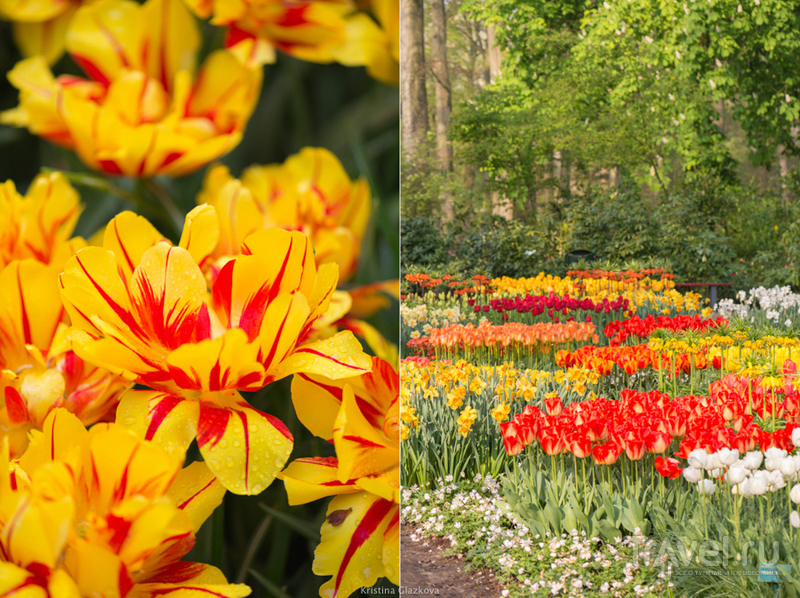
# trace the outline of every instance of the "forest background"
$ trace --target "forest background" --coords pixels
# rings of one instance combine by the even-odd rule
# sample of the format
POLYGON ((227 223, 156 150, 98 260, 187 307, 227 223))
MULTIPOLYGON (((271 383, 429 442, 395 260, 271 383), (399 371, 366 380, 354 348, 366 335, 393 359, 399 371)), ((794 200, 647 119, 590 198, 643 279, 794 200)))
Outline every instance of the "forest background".
POLYGON ((596 259, 594 267, 667 267, 679 281, 732 282, 730 292, 760 284, 800 286, 800 177, 797 169, 800 152, 800 72, 796 63, 800 42, 800 2, 780 0, 567 0, 404 0, 400 15, 405 57, 401 67, 402 163, 402 264, 405 272, 421 268, 451 274, 534 275, 543 270, 557 275, 576 265, 568 254, 581 251, 596 259))

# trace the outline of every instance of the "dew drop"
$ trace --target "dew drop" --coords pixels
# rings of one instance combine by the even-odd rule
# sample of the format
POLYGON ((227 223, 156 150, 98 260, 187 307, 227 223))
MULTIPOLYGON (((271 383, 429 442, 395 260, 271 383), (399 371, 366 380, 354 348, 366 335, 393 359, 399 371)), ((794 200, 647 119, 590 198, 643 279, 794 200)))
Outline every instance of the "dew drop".
POLYGON ((284 460, 280 458, 276 458, 274 462, 276 467, 282 467, 284 463, 284 460))

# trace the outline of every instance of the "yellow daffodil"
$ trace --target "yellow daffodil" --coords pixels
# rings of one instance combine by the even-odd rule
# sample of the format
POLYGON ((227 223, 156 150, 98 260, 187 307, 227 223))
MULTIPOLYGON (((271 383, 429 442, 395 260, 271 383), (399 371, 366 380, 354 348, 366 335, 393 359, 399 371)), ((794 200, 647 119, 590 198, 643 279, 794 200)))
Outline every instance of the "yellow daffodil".
POLYGON ((86 363, 71 350, 67 337, 67 325, 63 307, 58 297, 57 275, 52 268, 32 259, 11 262, 0 273, 0 353, 0 438, 8 437, 12 456, 21 453, 26 447, 28 429, 41 427, 49 413, 57 407, 64 407, 75 414, 86 425, 96 422, 116 404, 121 393, 133 384, 109 372, 86 363))
POLYGON ((304 60, 321 63, 337 62, 347 66, 366 66, 370 76, 396 86, 398 79, 399 47, 399 3, 395 0, 379 0, 364 3, 351 0, 256 0, 250 3, 239 0, 185 0, 191 9, 201 18, 211 18, 211 24, 228 27, 225 45, 245 64, 258 65, 275 62, 276 50, 304 60), (358 8, 369 8, 374 18, 358 8))
POLYGON ((179 561, 191 548, 201 524, 221 502, 225 491, 202 461, 181 469, 184 454, 170 453, 115 424, 97 424, 88 432, 72 414, 60 409, 49 414, 42 432, 35 433, 28 451, 10 469, 7 452, 0 459, 0 593, 63 598, 98 596, 118 598, 167 594, 209 593, 226 598, 242 598, 250 593, 248 586, 228 584, 221 571, 207 565, 179 561), (38 589, 39 593, 25 593, 24 588, 38 589))
POLYGON ((309 341, 308 336, 317 320, 325 315, 337 282, 337 266, 328 263, 317 270, 307 236, 274 228, 257 232, 244 241, 242 254, 224 264, 209 287, 199 266, 209 257, 218 236, 216 215, 210 206, 201 206, 189 213, 179 247, 170 246, 145 219, 126 212, 112 220, 105 232, 104 247, 84 248, 68 261, 60 280, 62 297, 73 322, 73 349, 83 358, 155 390, 128 392, 117 409, 117 421, 169 447, 184 451, 195 436, 206 463, 230 492, 252 495, 263 490, 283 466, 291 451, 292 436, 280 421, 249 406, 237 391, 258 389, 278 379, 301 371, 338 379, 369 371, 370 362, 351 332, 341 332, 327 339, 309 341))
POLYGON ((457 420, 459 427, 458 431, 463 437, 467 437, 472 426, 477 416, 477 410, 467 405, 462 411, 457 420))
POLYGON ((69 53, 91 79, 82 79, 68 74, 55 78, 42 57, 23 59, 9 74, 9 79, 20 91, 20 106, 0 114, 0 122, 28 128, 33 133, 76 152, 87 166, 110 174, 143 177, 165 174, 176 176, 187 175, 236 147, 260 92, 262 75, 260 69, 249 69, 224 50, 212 52, 194 77, 195 60, 201 41, 196 22, 180 0, 148 0, 143 6, 128 0, 101 0, 79 8, 68 29, 66 45, 69 53))
POLYGON ((399 578, 399 451, 400 416, 398 375, 389 364, 373 357, 371 372, 362 376, 335 381, 304 374, 295 375, 292 386, 292 397, 300 420, 313 434, 333 442, 338 458, 305 458, 294 461, 280 476, 285 482, 290 504, 301 504, 334 494, 321 529, 322 539, 316 551, 313 570, 316 574, 333 576, 319 591, 324 598, 346 597, 360 587, 373 585, 382 575, 397 585, 399 578))
POLYGON ((39 174, 31 184, 24 199, 17 191, 14 183, 10 180, 0 185, 0 270, 13 260, 31 258, 46 264, 52 264, 56 272, 60 271, 69 256, 85 244, 81 238, 69 239, 82 209, 78 194, 60 173, 39 174))

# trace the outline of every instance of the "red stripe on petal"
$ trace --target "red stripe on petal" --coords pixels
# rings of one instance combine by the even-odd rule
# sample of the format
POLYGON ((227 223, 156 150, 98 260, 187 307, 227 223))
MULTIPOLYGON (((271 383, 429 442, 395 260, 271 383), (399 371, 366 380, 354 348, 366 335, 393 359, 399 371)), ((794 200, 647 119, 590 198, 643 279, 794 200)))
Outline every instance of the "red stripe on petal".
POLYGON ((203 572, 208 566, 201 563, 185 562, 181 562, 174 563, 163 569, 155 576, 148 579, 146 583, 181 583, 193 578, 203 572))
POLYGON ((230 26, 228 30, 224 43, 226 48, 230 48, 243 41, 256 38, 254 34, 247 32, 235 26, 230 26))
POLYGON ((340 585, 348 564, 359 547, 363 545, 366 541, 374 532, 395 504, 383 499, 378 499, 369 509, 352 535, 351 540, 343 557, 336 579, 335 589, 332 598, 336 597, 340 585))
POLYGON ((21 312, 23 332, 25 344, 32 344, 32 339, 31 335, 30 324, 27 313, 23 292, 23 288, 21 278, 21 271, 19 267, 17 269, 17 280, 19 292, 21 312))
POLYGON ((110 82, 96 65, 88 59, 75 54, 71 54, 72 58, 89 77, 107 87, 110 82))
POLYGON ((132 522, 112 514, 109 514, 106 518, 107 525, 112 534, 108 541, 109 548, 116 553, 121 549, 122 545, 127 538, 132 522))
POLYGON ((231 310, 233 269, 235 265, 235 260, 231 260, 224 265, 220 271, 213 285, 212 292, 213 304, 217 307, 221 308, 225 316, 224 326, 230 326, 231 310))
POLYGON ((126 324, 132 332, 141 338, 144 336, 139 324, 135 320, 130 312, 127 311, 114 301, 102 287, 92 277, 82 262, 79 254, 75 254, 75 258, 85 275, 103 299, 112 309, 119 318, 126 324))
POLYGON ((343 400, 343 388, 324 384, 316 380, 312 380, 309 376, 303 373, 300 373, 299 376, 303 379, 321 388, 325 391, 331 394, 340 405, 343 400))
POLYGON ((301 348, 294 351, 297 353, 307 353, 315 355, 331 361, 335 363, 344 367, 358 371, 367 371, 367 368, 363 368, 345 363, 317 350, 308 348, 301 348))
POLYGON ((211 486, 217 478, 212 478, 206 485, 190 497, 176 507, 182 510, 192 502, 196 498, 211 486))
POLYGON ((121 250, 126 261, 132 273, 135 270, 136 266, 132 261, 123 242, 118 230, 118 224, 116 218, 112 221, 113 223, 113 231, 116 237, 121 250))
POLYGON ((165 396, 159 400, 149 411, 150 423, 146 432, 145 439, 149 441, 153 439, 158 429, 168 415, 177 405, 181 403, 184 399, 172 396, 165 396))
POLYGON ((198 314, 193 337, 191 342, 198 342, 202 340, 206 340, 211 338, 211 327, 208 307, 204 302, 203 304, 198 313, 198 314))
POLYGON ((5 389, 5 399, 7 414, 10 423, 15 424, 21 423, 28 420, 28 412, 24 401, 17 389, 11 386, 7 386, 5 389))
POLYGON ((200 448, 209 445, 213 448, 217 444, 224 434, 227 428, 230 418, 232 412, 228 409, 211 406, 207 402, 200 401, 200 415, 198 425, 197 441, 200 448))
POLYGON ((118 581, 118 585, 121 598, 123 598, 132 590, 134 586, 134 582, 131 577, 125 565, 120 563, 120 567, 118 581))
POLYGON ((116 161, 110 160, 98 160, 98 163, 102 171, 109 174, 116 175, 124 175, 123 171, 116 161))
POLYGON ((375 443, 362 437, 356 436, 344 435, 343 439, 355 442, 364 447, 377 448, 386 448, 385 445, 375 443))
POLYGON ((251 406, 245 402, 241 402, 237 404, 241 407, 249 409, 259 414, 263 417, 267 419, 269 423, 291 442, 293 442, 293 437, 291 433, 281 420, 269 414, 259 410, 251 406))
POLYGON ((178 591, 183 591, 187 590, 192 591, 203 592, 219 598, 229 598, 224 594, 222 594, 203 587, 182 586, 178 588, 173 587, 169 588, 153 589, 149 590, 150 596, 154 596, 166 594, 178 591))
MULTIPOLYGON (((286 9, 283 16, 277 23, 278 26, 283 27, 295 27, 305 25, 309 23, 308 19, 306 19, 304 14, 309 5, 301 5, 299 6, 293 7, 286 9)), ((317 190, 320 196, 322 193, 317 190)))
POLYGON ((159 169, 163 168, 169 165, 180 158, 185 154, 182 152, 170 152, 166 157, 162 163, 159 169))

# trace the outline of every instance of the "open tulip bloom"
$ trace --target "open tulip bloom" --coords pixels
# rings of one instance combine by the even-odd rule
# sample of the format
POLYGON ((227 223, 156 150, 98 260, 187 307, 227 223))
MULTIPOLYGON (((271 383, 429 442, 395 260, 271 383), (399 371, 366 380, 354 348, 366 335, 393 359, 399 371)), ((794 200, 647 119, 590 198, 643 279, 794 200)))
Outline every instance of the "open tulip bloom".
POLYGON ((252 408, 237 391, 256 391, 271 382, 299 372, 335 379, 362 374, 370 370, 370 362, 352 333, 346 331, 315 341, 315 325, 328 312, 338 276, 335 263, 316 268, 310 242, 302 233, 273 229, 259 231, 243 241, 241 254, 227 262, 209 284, 201 268, 212 251, 218 237, 216 214, 211 206, 201 206, 189 213, 179 247, 170 245, 145 219, 126 212, 111 220, 105 232, 104 247, 85 248, 68 261, 60 280, 62 297, 73 322, 72 343, 78 356, 154 390, 133 390, 122 396, 116 421, 173 450, 184 451, 195 437, 206 464, 228 490, 241 494, 257 494, 269 485, 288 459, 294 439, 280 420, 252 408))
POLYGON ((71 21, 66 38, 67 51, 84 70, 89 80, 69 75, 54 77, 43 57, 32 57, 19 62, 7 76, 20 91, 20 107, 0 114, 0 122, 28 128, 32 133, 72 150, 92 169, 115 175, 147 177, 163 174, 177 176, 188 174, 229 152, 241 141, 242 132, 261 91, 262 70, 247 68, 225 49, 211 53, 195 76, 195 64, 201 41, 197 24, 181 0, 149 0, 142 5, 126 0, 103 0, 80 8, 71 21))
POLYGON ((250 593, 248 586, 228 583, 221 571, 205 564, 179 561, 195 544, 195 534, 203 522, 222 501, 225 490, 201 461, 182 469, 184 454, 179 451, 168 452, 153 442, 143 440, 117 424, 97 424, 88 432, 75 416, 60 408, 50 413, 41 432, 36 432, 24 456, 10 465, 7 444, 0 445, 0 595, 21 595, 63 598, 82 596, 99 596, 123 598, 127 596, 182 595, 199 592, 225 598, 242 598, 250 593))

